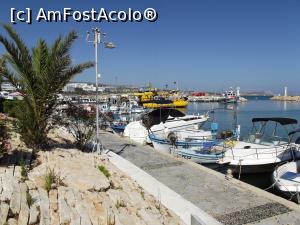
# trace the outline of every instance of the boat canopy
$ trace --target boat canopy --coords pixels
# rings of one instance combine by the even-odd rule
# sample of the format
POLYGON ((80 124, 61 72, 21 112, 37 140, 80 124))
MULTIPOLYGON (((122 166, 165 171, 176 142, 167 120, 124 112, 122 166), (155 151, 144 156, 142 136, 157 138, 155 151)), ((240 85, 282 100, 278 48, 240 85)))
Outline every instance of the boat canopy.
POLYGON ((300 133, 300 129, 295 129, 297 130, 294 130, 288 133, 290 134, 288 134, 289 136, 292 135, 296 133, 300 133))
POLYGON ((149 129, 153 126, 161 123, 161 122, 165 123, 169 116, 174 117, 182 117, 186 115, 182 112, 178 110, 170 108, 161 108, 152 111, 142 116, 142 121, 144 126, 149 129))
POLYGON ((270 117, 272 118, 253 118, 252 121, 253 123, 258 122, 268 122, 270 121, 278 123, 282 125, 284 125, 297 124, 297 120, 296 119, 288 118, 274 117, 270 117))

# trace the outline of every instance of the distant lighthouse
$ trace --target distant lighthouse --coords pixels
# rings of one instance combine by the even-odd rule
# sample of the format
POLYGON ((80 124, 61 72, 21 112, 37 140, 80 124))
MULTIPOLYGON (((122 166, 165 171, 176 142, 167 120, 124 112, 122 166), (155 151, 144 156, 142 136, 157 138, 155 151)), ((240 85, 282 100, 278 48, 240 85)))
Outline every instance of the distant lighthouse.
POLYGON ((237 87, 236 90, 236 94, 238 98, 240 95, 240 87, 237 87))
POLYGON ((284 87, 284 97, 287 97, 288 96, 287 91, 288 88, 286 87, 284 87))

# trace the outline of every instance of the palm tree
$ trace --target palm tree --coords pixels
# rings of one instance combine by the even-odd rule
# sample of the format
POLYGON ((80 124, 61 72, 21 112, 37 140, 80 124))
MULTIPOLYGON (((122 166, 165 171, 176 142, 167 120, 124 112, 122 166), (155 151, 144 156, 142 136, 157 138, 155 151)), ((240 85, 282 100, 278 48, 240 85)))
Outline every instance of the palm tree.
POLYGON ((17 115, 17 126, 22 138, 27 145, 36 149, 43 148, 47 143, 47 134, 51 127, 51 117, 58 103, 57 98, 57 94, 61 92, 64 86, 76 75, 93 66, 93 62, 87 62, 75 65, 72 65, 70 50, 74 42, 78 36, 76 32, 72 31, 65 37, 59 36, 52 45, 48 45, 45 40, 39 39, 37 43, 30 51, 24 42, 14 29, 8 25, 2 25, 9 37, 6 37, 0 34, 0 41, 7 51, 0 59, 0 75, 6 78, 22 94, 24 98, 21 104, 18 104, 17 115))

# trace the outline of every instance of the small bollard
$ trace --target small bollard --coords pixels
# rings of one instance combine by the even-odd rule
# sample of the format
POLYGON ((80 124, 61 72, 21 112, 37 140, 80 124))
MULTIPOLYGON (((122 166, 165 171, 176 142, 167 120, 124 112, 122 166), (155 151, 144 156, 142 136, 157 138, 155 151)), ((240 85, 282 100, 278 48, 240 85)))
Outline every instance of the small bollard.
POLYGON ((225 177, 226 177, 226 179, 234 178, 233 177, 232 170, 231 169, 227 169, 225 177))

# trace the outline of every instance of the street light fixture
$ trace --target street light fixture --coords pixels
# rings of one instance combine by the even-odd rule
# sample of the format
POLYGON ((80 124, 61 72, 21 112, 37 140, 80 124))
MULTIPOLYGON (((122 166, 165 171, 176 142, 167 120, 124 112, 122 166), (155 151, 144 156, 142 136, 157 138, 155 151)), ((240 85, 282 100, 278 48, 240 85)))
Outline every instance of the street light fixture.
POLYGON ((95 51, 95 66, 96 86, 96 149, 97 153, 101 154, 103 149, 103 148, 102 144, 100 147, 99 130, 99 105, 98 86, 98 81, 100 78, 100 74, 98 71, 98 44, 103 43, 104 43, 105 48, 109 48, 111 49, 115 48, 115 45, 111 42, 102 42, 101 39, 103 35, 103 37, 107 34, 102 32, 101 31, 99 28, 92 28, 92 34, 93 36, 90 40, 90 33, 88 30, 86 38, 87 42, 92 43, 93 43, 95 51))

